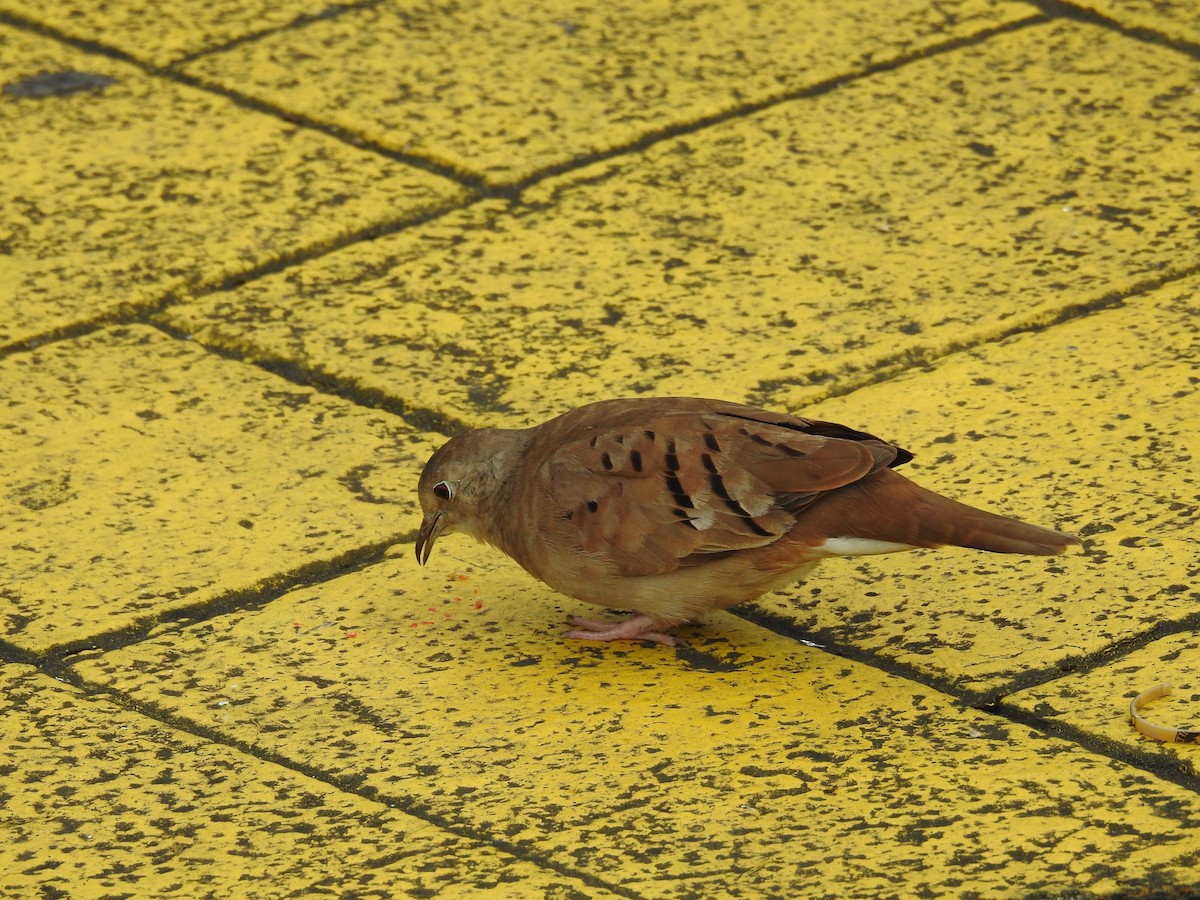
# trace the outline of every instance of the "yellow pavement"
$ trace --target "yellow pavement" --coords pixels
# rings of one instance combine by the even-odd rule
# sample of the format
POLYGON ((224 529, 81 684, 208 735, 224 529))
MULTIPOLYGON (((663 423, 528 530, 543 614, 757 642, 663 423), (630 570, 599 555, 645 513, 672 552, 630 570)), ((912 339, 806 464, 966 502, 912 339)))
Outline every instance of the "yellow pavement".
POLYGON ((1178 728, 1200 721, 1200 14, 1193 0, 792 2, 433 2, 0 0, 0 897, 1086 897, 1124 891, 1184 896, 1200 868, 1200 744, 1156 743, 1131 729, 1129 700, 1161 682, 1176 688, 1143 712, 1178 728), (680 630, 687 647, 566 642, 558 635, 584 605, 556 594, 488 547, 446 537, 424 570, 413 561, 416 475, 434 448, 465 426, 530 424, 596 398, 651 394, 714 396, 832 419, 889 438, 917 454, 907 471, 931 489, 1084 537, 1083 549, 1051 560, 943 550, 828 563, 806 582, 680 630))

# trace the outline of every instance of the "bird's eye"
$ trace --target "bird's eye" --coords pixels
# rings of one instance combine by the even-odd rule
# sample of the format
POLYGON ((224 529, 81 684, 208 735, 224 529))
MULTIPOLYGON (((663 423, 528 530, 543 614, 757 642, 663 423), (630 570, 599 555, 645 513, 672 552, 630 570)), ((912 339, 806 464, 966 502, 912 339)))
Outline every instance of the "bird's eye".
POLYGON ((452 490, 450 486, 447 482, 443 481, 433 485, 432 492, 436 498, 443 501, 447 501, 451 499, 452 495, 452 490))

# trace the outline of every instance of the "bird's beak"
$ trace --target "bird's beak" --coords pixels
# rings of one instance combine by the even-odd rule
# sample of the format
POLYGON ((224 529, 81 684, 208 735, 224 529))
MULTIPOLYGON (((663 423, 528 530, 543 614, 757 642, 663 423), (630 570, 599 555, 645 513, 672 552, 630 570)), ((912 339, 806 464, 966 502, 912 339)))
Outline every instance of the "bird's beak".
POLYGON ((445 528, 440 512, 431 512, 424 516, 415 545, 415 551, 417 560, 420 565, 425 565, 432 551, 434 544, 445 528))

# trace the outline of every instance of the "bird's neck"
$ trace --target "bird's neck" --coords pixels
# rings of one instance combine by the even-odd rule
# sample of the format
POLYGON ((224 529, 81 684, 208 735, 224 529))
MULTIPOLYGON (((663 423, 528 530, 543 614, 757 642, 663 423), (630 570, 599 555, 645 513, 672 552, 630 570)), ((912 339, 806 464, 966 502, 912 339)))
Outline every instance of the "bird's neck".
POLYGON ((478 473, 472 530, 475 537, 513 556, 521 537, 528 531, 521 523, 525 516, 519 507, 522 481, 528 477, 530 462, 528 451, 532 436, 529 430, 503 431, 504 439, 496 442, 492 453, 483 460, 478 473))

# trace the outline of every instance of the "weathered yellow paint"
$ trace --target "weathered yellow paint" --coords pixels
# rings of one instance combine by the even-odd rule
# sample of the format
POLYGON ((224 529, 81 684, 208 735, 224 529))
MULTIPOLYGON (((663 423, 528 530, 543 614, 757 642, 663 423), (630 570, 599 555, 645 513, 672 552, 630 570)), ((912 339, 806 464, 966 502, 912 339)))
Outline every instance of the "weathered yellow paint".
MULTIPOLYGON (((0 771, 4 771, 3 803, 0 807, 0 892, 5 896, 267 897, 300 896, 325 891, 344 896, 430 896, 448 894, 458 897, 568 896, 580 883, 476 841, 458 837, 418 819, 272 763, 177 730, 100 698, 86 696, 24 666, 0 666, 0 771)), ((588 896, 611 896, 588 887, 588 896)))
POLYGON ((385 240, 333 254, 294 271, 168 311, 168 320, 202 338, 252 355, 283 356, 459 419, 530 423, 593 399, 641 393, 719 396, 795 408, 827 394, 903 371, 912 365, 1169 274, 1195 260, 1194 203, 1200 192, 1200 137, 1180 126, 1200 114, 1200 65, 1076 22, 1035 27, 737 120, 548 182, 525 193, 523 207, 490 202, 385 240))
MULTIPOLYGON (((1129 696, 1164 679, 1179 691, 1149 710, 1159 722, 1194 722, 1196 571, 1196 209, 1200 65, 1188 53, 1075 19, 1041 23, 1031 3, 645 4, 373 4, 325 9, 302 0, 150 10, 130 0, 0 3, 50 29, 0 25, 0 698, 0 893, 302 894, 320 890, 387 896, 1018 896, 1195 881, 1200 805, 1191 748, 1149 746, 1125 724, 1129 696), (557 634, 582 605, 553 594, 493 551, 450 536, 422 571, 403 542, 380 563, 382 543, 413 534, 415 473, 438 441, 394 416, 315 392, 208 349, 328 376, 346 397, 378 392, 427 421, 530 422, 604 395, 657 392, 722 396, 814 412, 878 432, 919 452, 911 472, 931 488, 1087 536, 1085 552, 1050 561, 932 553, 826 566, 809 584, 682 630, 688 649, 564 643, 557 634), (537 181, 373 243, 354 238, 469 202, 471 191, 318 132, 322 125, 498 183, 537 181), (575 170, 573 161, 692 125, 695 131, 575 170), (55 41, 53 31, 129 53, 146 69, 55 41), (144 321, 64 340, 116 311, 144 321), (310 119, 311 129, 246 106, 274 104, 310 119), (963 708, 981 694, 1002 699, 988 712, 963 708), (319 583, 275 597, 303 571, 319 583), (799 90, 836 77, 844 84, 806 97, 799 90)), ((1195 23, 1175 5, 1108 0, 1101 8, 1128 26, 1193 41, 1195 23)))
POLYGON ((150 65, 165 66, 191 55, 210 51, 236 40, 242 40, 300 22, 305 18, 330 12, 326 0, 175 0, 168 4, 145 0, 107 0, 100 4, 87 0, 58 0, 50 4, 29 0, 1 0, 0 8, 35 21, 71 37, 112 47, 150 65))
POLYGON ((393 471, 416 472, 438 439, 412 430, 399 419, 292 385, 253 367, 218 359, 191 343, 169 339, 153 329, 137 326, 58 343, 0 361, 4 400, 0 407, 0 527, 0 584, 8 641, 32 652, 88 639, 227 595, 267 587, 287 572, 326 561, 412 531, 417 513, 411 484, 396 481, 393 471))
POLYGON ((1156 742, 1136 732, 1130 722, 1129 709, 1131 699, 1160 683, 1173 687, 1172 694, 1142 708, 1142 715, 1154 723, 1177 728, 1200 728, 1200 643, 1194 630, 1187 630, 1158 640, 1123 655, 1111 663, 1080 674, 1069 674, 1048 683, 1013 694, 1005 699, 1005 703, 1051 721, 1064 723, 1106 741, 1135 750, 1188 761, 1193 772, 1200 768, 1200 745, 1156 742))
POLYGON ((580 157, 633 143, 644 135, 735 110, 859 71, 868 63, 904 56, 1037 14, 1022 4, 959 0, 932 6, 923 0, 893 0, 885 17, 872 0, 823 4, 630 2, 583 4, 562 0, 515 6, 504 0, 484 0, 470 4, 372 5, 200 59, 184 67, 186 72, 340 127, 395 150, 415 154, 498 183, 509 183, 580 157))
POLYGON ((506 837, 529 859, 551 860, 642 896, 804 896, 959 895, 966 884, 985 897, 1066 888, 1103 890, 1155 877, 1189 878, 1200 800, 1195 793, 983 713, 962 710, 944 695, 759 629, 721 612, 707 626, 684 630, 689 649, 567 643, 556 635, 581 605, 557 597, 494 552, 455 536, 440 543, 429 568, 418 569, 406 544, 394 559, 319 586, 290 593, 261 610, 233 613, 81 662, 83 675, 195 726, 289 759, 317 759, 335 777, 362 777, 361 791, 383 802, 408 802, 477 836, 506 837))
POLYGON ((221 97, 150 77, 137 68, 0 26, 0 209, 4 210, 0 275, 0 348, 117 311, 137 309, 296 254, 314 252, 374 224, 399 222, 461 197, 463 191, 451 183, 238 106, 221 97), (63 72, 88 76, 93 87, 58 95, 44 91, 64 88, 63 72))
POLYGON ((1087 8, 1110 18, 1124 27, 1141 30, 1173 40, 1200 44, 1200 14, 1193 0, 1090 0, 1087 8))
POLYGON ((1183 619, 1197 610, 1196 564, 1200 554, 1200 514, 1195 504, 1194 452, 1200 429, 1197 370, 1200 348, 1200 279, 1194 278, 1129 301, 1128 305, 951 357, 941 365, 808 408, 806 412, 886 436, 917 454, 907 474, 927 486, 970 503, 1086 536, 1085 550, 1050 559, 1005 557, 962 551, 899 554, 852 563, 834 560, 816 571, 806 586, 765 598, 759 605, 826 640, 868 649, 970 690, 994 692, 1029 674, 1143 635, 1158 622, 1183 619))

